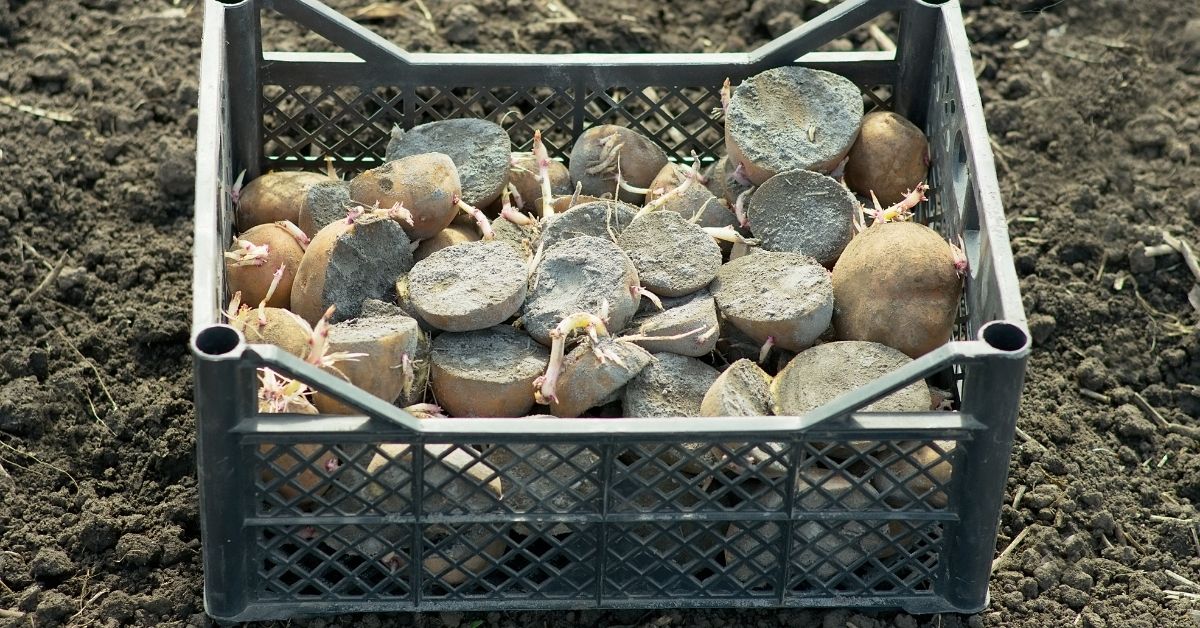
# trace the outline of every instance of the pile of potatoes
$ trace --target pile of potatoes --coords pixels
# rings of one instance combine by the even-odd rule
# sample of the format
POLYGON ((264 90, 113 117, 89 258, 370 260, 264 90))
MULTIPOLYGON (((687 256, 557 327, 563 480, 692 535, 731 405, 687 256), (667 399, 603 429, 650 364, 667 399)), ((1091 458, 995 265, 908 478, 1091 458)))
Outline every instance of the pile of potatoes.
MULTIPOLYGON (((480 119, 447 120, 393 132, 385 164, 346 180, 311 172, 272 172, 249 182, 239 193, 236 218, 238 233, 226 256, 226 279, 234 300, 227 317, 252 342, 274 344, 368 392, 423 417, 663 417, 801 415, 949 341, 966 267, 957 248, 911 216, 922 197, 928 165, 928 142, 917 126, 889 111, 865 114, 860 89, 840 75, 787 66, 753 76, 727 92, 723 105, 726 154, 702 172, 699 160, 673 164, 656 142, 618 125, 593 126, 576 139, 567 166, 549 158, 538 136, 532 153, 514 152, 502 127, 480 119)), ((844 469, 813 469, 798 482, 870 493, 842 505, 932 494, 935 484, 911 463, 930 464, 954 443, 916 450, 912 460, 850 442, 836 456, 874 455, 894 474, 875 472, 868 484, 849 483, 844 469)), ((337 401, 265 372, 261 410, 312 414, 352 412, 337 401)), ((872 404, 866 411, 929 411, 941 400, 921 381, 872 404)), ((702 451, 695 466, 755 467, 765 476, 779 465, 769 443, 738 459, 702 451)), ((496 478, 485 462, 446 456, 445 465, 469 467, 467 477, 496 478)), ((399 454, 374 460, 371 471, 382 473, 399 454)), ((293 482, 310 491, 321 479, 312 473, 293 482)), ((454 569, 441 576, 451 585, 467 576, 454 569)), ((944 481, 950 465, 942 463, 930 474, 944 481)), ((504 477, 491 488, 500 499, 504 477)))

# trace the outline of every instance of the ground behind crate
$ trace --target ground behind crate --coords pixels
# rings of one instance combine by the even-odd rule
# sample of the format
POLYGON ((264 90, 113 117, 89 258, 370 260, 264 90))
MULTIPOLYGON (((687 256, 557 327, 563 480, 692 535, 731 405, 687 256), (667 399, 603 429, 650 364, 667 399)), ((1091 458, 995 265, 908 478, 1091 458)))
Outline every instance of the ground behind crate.
MULTIPOLYGON (((998 550, 1021 538, 993 578, 991 608, 973 617, 914 617, 886 613, 697 611, 442 614, 423 619, 425 625, 850 626, 865 628, 928 626, 1193 626, 1200 606, 1200 551, 1192 532, 1200 526, 1200 443, 1160 427, 1149 407, 1173 423, 1200 426, 1200 341, 1186 296, 1192 279, 1177 255, 1144 258, 1139 244, 1158 244, 1163 227, 1198 243, 1200 211, 1200 36, 1200 4, 1165 1, 969 0, 968 19, 1030 322, 1036 341, 1020 423, 1025 435, 1016 446, 998 550)), ((200 15, 193 2, 97 0, 0 1, 0 382, 0 626, 202 625, 188 336, 192 165, 200 15), (30 295, 63 259, 57 277, 32 299, 30 295)), ((823 1, 646 3, 630 0, 568 1, 569 13, 542 1, 482 0, 466 3, 425 0, 431 21, 413 0, 376 27, 417 50, 682 51, 735 50, 759 43, 825 8, 823 1)), ((302 626, 407 625, 414 618, 368 616, 298 622, 302 626)), ((302 50, 318 43, 285 27, 272 33, 275 42, 302 50)), ((334 5, 349 11, 366 3, 343 0, 334 5)))

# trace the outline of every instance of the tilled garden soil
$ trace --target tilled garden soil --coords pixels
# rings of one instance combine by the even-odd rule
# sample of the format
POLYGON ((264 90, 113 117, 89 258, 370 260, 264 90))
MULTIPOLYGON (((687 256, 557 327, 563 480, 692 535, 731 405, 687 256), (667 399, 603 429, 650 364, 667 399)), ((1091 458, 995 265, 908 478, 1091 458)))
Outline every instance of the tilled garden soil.
MULTIPOLYGON (((458 614, 345 617, 296 622, 304 626, 460 625, 465 626, 641 625, 648 626, 1062 626, 1159 627, 1200 625, 1200 559, 1200 442, 1156 419, 1200 428, 1200 350, 1189 272, 1177 254, 1145 257, 1141 247, 1162 243, 1162 230, 1200 244, 1200 3, 1168 0, 975 0, 964 2, 1028 314, 1035 339, 998 549, 1028 530, 995 571, 990 609, 972 617, 826 611, 694 611, 458 614)), ((0 477, 0 626, 204 625, 196 494, 189 329, 192 163, 201 10, 190 0, 0 0, 0 477)), ((607 0, 565 2, 580 19, 572 23, 541 0, 426 1, 432 22, 410 1, 401 14, 371 24, 413 50, 566 51, 733 51, 757 45, 827 8, 820 0, 697 0, 686 4, 607 0)), ((281 26, 271 39, 297 49, 319 46, 318 39, 281 26)), ((366 2, 334 2, 348 14, 366 2)))

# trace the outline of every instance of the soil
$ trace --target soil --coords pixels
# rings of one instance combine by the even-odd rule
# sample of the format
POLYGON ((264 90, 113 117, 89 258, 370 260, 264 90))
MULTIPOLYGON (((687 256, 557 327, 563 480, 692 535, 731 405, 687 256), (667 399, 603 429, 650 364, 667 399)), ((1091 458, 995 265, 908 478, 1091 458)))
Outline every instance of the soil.
MULTIPOLYGON (((1200 581, 1200 556, 1194 540, 1200 491, 1200 444, 1159 427, 1139 403, 1180 424, 1200 427, 1200 339, 1186 295, 1193 281, 1177 255, 1145 257, 1140 245, 1160 243, 1163 228, 1197 243, 1200 189, 1200 64, 1200 3, 1165 0, 967 0, 967 26, 977 64, 1022 286, 1035 342, 1019 424, 1025 434, 1014 450, 998 549, 1030 530, 993 576, 990 607, 978 615, 921 617, 841 610, 500 613, 339 617, 295 622, 299 626, 521 626, 544 625, 913 627, 1194 626, 1200 602, 1168 599, 1165 589, 1197 593, 1169 573, 1200 581)), ((0 626, 203 625, 188 335, 193 161, 200 13, 194 2, 111 0, 0 0, 0 261, 0 500, 0 626), (62 269, 41 291, 36 289, 61 259, 62 269)), ((372 23, 380 32, 417 50, 608 51, 745 49, 829 7, 824 2, 696 0, 685 5, 614 0, 566 1, 581 21, 554 24, 550 3, 478 0, 468 3, 428 0, 433 26, 408 2, 409 14, 372 23)), ((319 38, 280 27, 273 36, 295 50, 318 46, 319 38)))

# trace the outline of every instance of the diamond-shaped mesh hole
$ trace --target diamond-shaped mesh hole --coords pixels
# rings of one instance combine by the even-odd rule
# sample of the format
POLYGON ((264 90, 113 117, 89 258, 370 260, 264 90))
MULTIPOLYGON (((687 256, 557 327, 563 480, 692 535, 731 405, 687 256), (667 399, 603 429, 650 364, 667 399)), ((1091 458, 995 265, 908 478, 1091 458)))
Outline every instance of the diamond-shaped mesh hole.
POLYGON ((740 596, 770 596, 774 583, 767 578, 747 576, 746 572, 758 571, 773 551, 778 565, 782 544, 778 538, 772 538, 767 523, 748 524, 736 538, 753 538, 766 541, 762 549, 730 549, 726 538, 731 524, 721 521, 669 522, 647 522, 609 525, 605 580, 606 594, 613 598, 704 598, 740 596))
POLYGON ((425 549, 424 560, 423 596, 433 599, 506 598, 545 599, 578 597, 592 592, 597 584, 598 525, 542 522, 541 523, 432 525, 424 528, 425 549))
POLYGON ((291 445, 259 444, 256 449, 258 516, 340 516, 374 514, 411 514, 411 463, 401 455, 392 458, 385 452, 388 447, 404 447, 385 445, 378 448, 357 444, 331 445, 305 444, 291 445))
POLYGON ((329 156, 341 162, 371 157, 385 145, 391 116, 394 112, 395 101, 382 100, 376 93, 347 86, 328 88, 313 86, 286 87, 265 86, 263 92, 263 108, 264 154, 270 158, 318 159, 329 156))
POLYGON ((956 445, 954 441, 900 441, 886 443, 865 459, 873 467, 867 472, 871 484, 890 507, 897 510, 924 510, 937 511, 946 510, 954 466, 956 445))
POLYGON ((502 511, 502 482, 496 466, 477 448, 467 445, 429 444, 425 446, 424 467, 423 510, 428 514, 444 514, 455 515, 502 511))
POLYGON ((942 522, 865 521, 797 521, 794 532, 788 593, 794 595, 811 596, 881 594, 916 595, 932 593, 942 546, 942 522))
POLYGON ((401 569, 411 554, 408 541, 411 537, 404 526, 383 526, 371 528, 363 526, 280 526, 260 529, 257 536, 258 558, 257 563, 258 595, 262 600, 306 598, 310 597, 334 600, 365 598, 405 598, 410 596, 408 572, 401 569))
POLYGON ((555 445, 512 444, 488 446, 482 450, 482 459, 497 472, 504 497, 495 505, 505 512, 575 514, 600 512, 600 481, 601 463, 599 449, 577 445, 555 445))
POLYGON ((617 512, 662 512, 719 511, 729 509, 721 504, 721 499, 728 492, 727 483, 720 483, 721 493, 717 495, 709 494, 709 488, 717 475, 724 473, 728 463, 714 452, 712 443, 685 443, 677 445, 655 444, 636 444, 621 449, 617 453, 610 494, 612 509, 617 512))
POLYGON ((870 482, 869 469, 879 466, 869 454, 881 445, 874 441, 854 441, 843 443, 822 443, 804 442, 799 445, 802 449, 801 463, 798 474, 794 507, 796 513, 810 513, 834 510, 843 511, 884 510, 888 509, 870 482))

